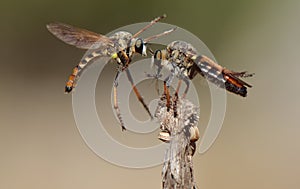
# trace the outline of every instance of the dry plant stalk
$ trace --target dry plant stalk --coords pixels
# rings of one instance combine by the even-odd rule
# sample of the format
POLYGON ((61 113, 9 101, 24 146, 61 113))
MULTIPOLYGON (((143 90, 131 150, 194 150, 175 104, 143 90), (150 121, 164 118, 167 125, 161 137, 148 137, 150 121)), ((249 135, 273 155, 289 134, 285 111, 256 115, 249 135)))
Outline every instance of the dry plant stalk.
POLYGON ((161 131, 158 137, 161 140, 170 144, 166 152, 163 166, 162 175, 162 185, 163 189, 193 189, 197 187, 194 180, 193 169, 192 157, 196 149, 196 142, 199 138, 199 131, 197 125, 199 118, 199 109, 193 104, 186 99, 176 97, 172 98, 171 106, 168 112, 167 110, 165 97, 162 97, 158 104, 155 115, 160 122, 161 131))

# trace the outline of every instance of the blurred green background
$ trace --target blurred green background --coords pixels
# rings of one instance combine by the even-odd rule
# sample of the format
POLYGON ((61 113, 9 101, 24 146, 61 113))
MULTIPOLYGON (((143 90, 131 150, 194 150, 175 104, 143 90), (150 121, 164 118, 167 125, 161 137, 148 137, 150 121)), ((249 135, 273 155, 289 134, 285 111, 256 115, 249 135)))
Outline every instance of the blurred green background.
MULTIPOLYGON (((100 188, 161 188, 161 166, 140 170, 121 168, 106 162, 94 154, 85 144, 77 130, 72 111, 71 96, 62 94, 66 79, 74 65, 79 61, 84 52, 78 49, 69 47, 61 43, 47 32, 45 25, 52 21, 64 22, 104 34, 124 25, 140 22, 145 22, 165 13, 169 16, 163 21, 186 29, 198 36, 210 49, 219 63, 226 67, 236 70, 246 70, 256 73, 255 77, 246 80, 255 86, 249 90, 249 95, 245 100, 229 93, 225 121, 219 137, 207 153, 194 156, 196 182, 200 188, 211 189, 221 188, 230 189, 253 188, 268 189, 299 188, 300 162, 300 126, 299 122, 300 110, 299 96, 300 88, 299 81, 300 19, 300 2, 296 0, 284 1, 275 0, 251 1, 228 0, 160 1, 64 1, 48 0, 42 1, 30 0, 26 1, 2 0, 0 4, 0 52, 1 56, 0 83, 1 88, 0 97, 1 101, 0 118, 0 188, 6 189, 27 188, 59 189, 100 188)), ((114 132, 118 139, 135 143, 141 143, 129 133, 123 134, 118 127, 114 132)), ((202 108, 200 124, 207 122, 210 111, 202 108)), ((111 125, 117 125, 117 120, 112 120, 111 125)), ((155 136, 146 140, 156 140, 155 136)))

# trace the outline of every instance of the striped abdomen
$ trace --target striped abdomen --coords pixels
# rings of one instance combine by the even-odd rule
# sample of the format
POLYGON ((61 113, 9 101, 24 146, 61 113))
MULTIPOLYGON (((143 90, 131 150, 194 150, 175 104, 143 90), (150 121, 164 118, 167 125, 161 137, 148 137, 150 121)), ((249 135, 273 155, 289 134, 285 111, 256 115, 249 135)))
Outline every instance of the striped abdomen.
POLYGON ((82 60, 78 65, 74 67, 72 73, 69 77, 65 87, 65 93, 69 93, 74 89, 76 84, 76 80, 78 79, 80 74, 85 67, 96 58, 100 56, 107 56, 107 51, 95 51, 90 54, 89 54, 84 58, 82 60))
POLYGON ((252 86, 239 79, 238 76, 245 72, 238 73, 240 72, 235 72, 228 70, 217 64, 206 56, 199 56, 194 59, 194 60, 198 68, 197 71, 208 80, 213 83, 222 88, 224 88, 228 91, 234 93, 243 97, 247 97, 247 87, 251 87, 252 86))

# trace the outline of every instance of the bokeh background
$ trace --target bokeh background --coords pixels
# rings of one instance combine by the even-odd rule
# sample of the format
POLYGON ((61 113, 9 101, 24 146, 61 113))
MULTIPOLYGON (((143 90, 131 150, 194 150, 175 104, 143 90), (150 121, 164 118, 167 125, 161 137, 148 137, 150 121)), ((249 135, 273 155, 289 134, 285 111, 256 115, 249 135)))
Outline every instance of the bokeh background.
MULTIPOLYGON (((6 189, 29 188, 57 189, 102 188, 161 188, 161 166, 145 169, 129 169, 110 164, 97 156, 85 144, 76 127, 72 111, 71 95, 63 95, 64 83, 72 68, 82 57, 84 51, 64 45, 49 34, 44 25, 52 21, 60 21, 104 34, 124 25, 148 21, 157 16, 165 13, 169 16, 164 22, 177 25, 190 31, 204 41, 220 64, 235 70, 248 70, 256 73, 255 77, 246 80, 255 86, 249 90, 249 96, 245 99, 229 94, 227 98, 227 112, 220 135, 210 150, 204 154, 194 155, 195 178, 199 187, 205 189, 223 188, 228 189, 253 188, 268 189, 299 188, 300 163, 300 126, 299 121, 300 111, 299 94, 300 90, 299 79, 300 23, 300 2, 296 0, 279 1, 273 0, 259 0, 247 1, 231 0, 223 1, 219 0, 169 1, 160 0, 142 1, 62 1, 50 0, 40 1, 30 0, 26 1, 2 0, 0 4, 0 52, 1 56, 0 83, 1 88, 0 129, 0 188, 6 189)), ((137 146, 157 143, 156 134, 145 136, 135 136, 131 132, 121 133, 116 120, 108 118, 108 123, 112 126, 110 132, 117 140, 137 146)), ((201 100, 201 118, 199 128, 202 133, 209 117, 209 95, 206 85, 198 78, 194 82, 200 86, 198 90, 208 97, 201 100)), ((97 97, 99 113, 113 114, 101 105, 101 98, 97 97)), ((107 67, 108 79, 114 72, 115 66, 107 67)), ((112 80, 108 80, 104 85, 109 90, 112 80)), ((140 86, 142 91, 149 90, 144 86, 140 86)))

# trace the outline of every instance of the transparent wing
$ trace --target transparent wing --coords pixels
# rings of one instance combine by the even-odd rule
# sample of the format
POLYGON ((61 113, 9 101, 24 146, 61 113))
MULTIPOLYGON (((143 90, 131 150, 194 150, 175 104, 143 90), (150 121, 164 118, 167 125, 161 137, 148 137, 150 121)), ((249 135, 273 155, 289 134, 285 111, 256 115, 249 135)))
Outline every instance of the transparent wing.
POLYGON ((252 86, 244 81, 239 78, 246 77, 251 77, 255 74, 253 73, 249 74, 245 71, 241 72, 235 72, 230 70, 224 69, 223 72, 228 75, 234 79, 239 83, 242 85, 244 85, 251 88, 252 86))
POLYGON ((83 29, 72 26, 67 24, 56 22, 55 23, 51 23, 47 25, 47 29, 55 36, 59 39, 68 44, 71 45, 75 46, 82 49, 91 49, 89 48, 95 49, 104 44, 111 45, 113 45, 113 42, 106 36, 99 34, 83 29))

